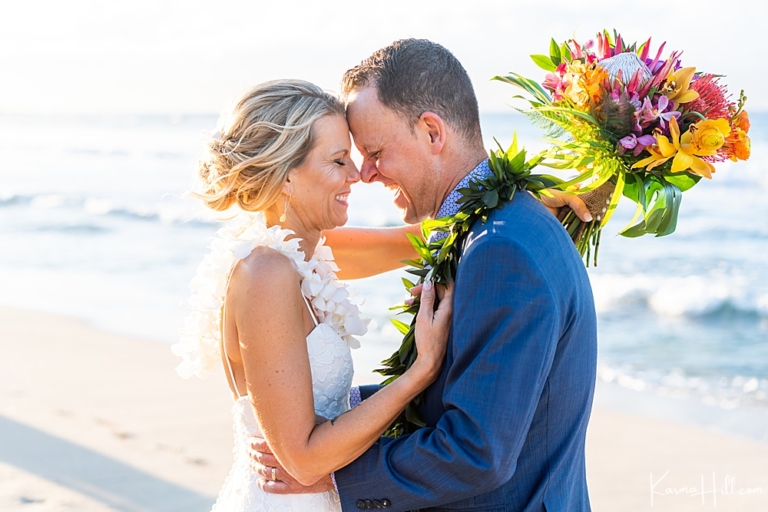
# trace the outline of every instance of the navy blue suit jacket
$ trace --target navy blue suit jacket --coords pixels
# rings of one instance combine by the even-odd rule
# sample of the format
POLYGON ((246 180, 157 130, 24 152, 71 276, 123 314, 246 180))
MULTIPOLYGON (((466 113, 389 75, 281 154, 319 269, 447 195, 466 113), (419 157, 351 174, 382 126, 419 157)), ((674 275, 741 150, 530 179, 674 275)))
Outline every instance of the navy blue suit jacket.
POLYGON ((366 503, 399 512, 414 509, 449 510, 582 512, 590 510, 585 473, 585 435, 591 408, 596 372, 596 320, 591 289, 583 262, 561 225, 540 203, 526 193, 518 192, 511 203, 490 213, 487 223, 477 222, 464 242, 456 279, 453 317, 445 364, 437 381, 428 389, 421 413, 428 426, 398 439, 383 438, 354 462, 334 473, 345 512, 357 510, 366 503))

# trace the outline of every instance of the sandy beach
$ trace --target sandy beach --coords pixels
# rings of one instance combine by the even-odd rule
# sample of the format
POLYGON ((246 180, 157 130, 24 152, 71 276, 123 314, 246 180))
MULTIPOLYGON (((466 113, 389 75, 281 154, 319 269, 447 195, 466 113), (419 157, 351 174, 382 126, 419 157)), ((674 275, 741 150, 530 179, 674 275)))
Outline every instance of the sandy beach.
MULTIPOLYGON (((204 381, 179 379, 174 370, 177 360, 167 345, 134 339, 97 330, 80 321, 64 317, 5 308, 0 312, 0 511, 208 511, 231 463, 230 397, 222 376, 204 381)), ((589 432, 587 463, 593 510, 615 512, 712 510, 748 512, 768 510, 768 445, 692 426, 600 407, 594 410, 589 432)), ((368 371, 379 355, 367 351, 365 360, 356 358, 358 383, 374 380, 368 371)))

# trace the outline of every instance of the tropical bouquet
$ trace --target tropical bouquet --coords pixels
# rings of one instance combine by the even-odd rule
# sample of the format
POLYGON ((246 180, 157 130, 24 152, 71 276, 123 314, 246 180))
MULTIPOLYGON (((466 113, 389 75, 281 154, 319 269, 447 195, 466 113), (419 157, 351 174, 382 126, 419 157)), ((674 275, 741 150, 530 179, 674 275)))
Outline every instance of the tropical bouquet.
POLYGON ((592 252, 596 263, 601 231, 608 221, 623 195, 637 204, 636 216, 620 234, 631 238, 649 234, 665 236, 675 231, 682 193, 697 184, 702 177, 710 179, 715 171, 715 162, 745 160, 750 156, 749 119, 744 107, 746 99, 743 90, 735 100, 721 81, 721 76, 681 66, 681 52, 673 51, 664 59, 664 43, 652 54, 650 37, 644 44, 628 43, 616 32, 603 31, 594 39, 581 44, 572 39, 559 44, 552 38, 548 55, 532 55, 533 61, 548 73, 540 83, 515 73, 493 78, 521 88, 530 108, 518 109, 546 130, 551 147, 542 154, 537 163, 559 169, 575 169, 579 173, 573 178, 562 182, 557 188, 587 194, 582 196, 593 214, 593 221, 584 223, 570 211, 560 219, 589 265, 592 252))
MULTIPOLYGON (((587 264, 596 263, 601 233, 623 195, 637 204, 636 216, 620 234, 631 238, 651 233, 662 237, 675 231, 682 193, 716 172, 714 164, 727 160, 745 160, 750 156, 749 121, 744 105, 746 98, 743 92, 734 101, 717 75, 682 66, 679 51, 662 58, 665 43, 652 55, 650 38, 644 44, 626 43, 619 34, 605 31, 583 45, 571 39, 561 44, 551 40, 549 55, 531 55, 535 63, 548 72, 541 83, 514 73, 493 78, 522 88, 530 108, 518 109, 547 130, 550 148, 530 158, 515 136, 510 147, 490 151, 488 161, 493 174, 460 190, 459 212, 447 218, 430 220, 422 224, 422 237, 409 237, 421 258, 407 261, 409 271, 418 281, 402 280, 407 290, 428 280, 437 283, 450 282, 456 274, 462 241, 475 222, 486 218, 491 211, 511 201, 518 190, 541 196, 556 188, 581 194, 594 220, 584 223, 569 210, 560 218, 587 264), (577 175, 569 179, 532 172, 540 165, 563 170, 577 170, 577 175), (436 232, 442 236, 429 237, 436 232)), ((415 321, 420 305, 419 297, 390 309, 413 316, 410 323, 392 320, 404 338, 399 348, 377 371, 386 377, 385 385, 397 379, 416 360, 415 321)), ((419 395, 393 423, 386 435, 397 436, 425 426, 417 411, 423 398, 419 395)))

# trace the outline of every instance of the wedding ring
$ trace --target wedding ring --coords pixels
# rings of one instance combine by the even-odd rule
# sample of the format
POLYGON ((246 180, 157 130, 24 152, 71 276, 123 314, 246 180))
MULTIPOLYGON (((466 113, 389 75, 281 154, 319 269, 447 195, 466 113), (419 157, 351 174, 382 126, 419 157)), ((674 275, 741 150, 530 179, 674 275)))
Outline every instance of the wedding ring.
POLYGON ((277 468, 273 467, 271 469, 271 480, 275 481, 277 480, 276 475, 276 469, 277 468))

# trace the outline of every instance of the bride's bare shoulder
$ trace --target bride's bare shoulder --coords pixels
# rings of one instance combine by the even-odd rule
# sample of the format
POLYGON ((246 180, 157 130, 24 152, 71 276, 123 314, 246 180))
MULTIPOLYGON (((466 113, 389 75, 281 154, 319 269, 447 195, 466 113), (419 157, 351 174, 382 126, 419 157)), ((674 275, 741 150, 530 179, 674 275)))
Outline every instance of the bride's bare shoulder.
POLYGON ((299 276, 293 263, 286 255, 268 247, 258 246, 247 257, 238 262, 233 273, 230 287, 234 286, 238 288, 250 288, 255 285, 264 291, 271 291, 288 290, 299 285, 299 276))

